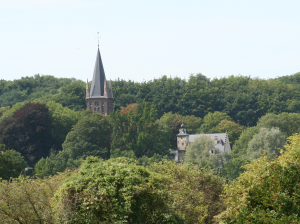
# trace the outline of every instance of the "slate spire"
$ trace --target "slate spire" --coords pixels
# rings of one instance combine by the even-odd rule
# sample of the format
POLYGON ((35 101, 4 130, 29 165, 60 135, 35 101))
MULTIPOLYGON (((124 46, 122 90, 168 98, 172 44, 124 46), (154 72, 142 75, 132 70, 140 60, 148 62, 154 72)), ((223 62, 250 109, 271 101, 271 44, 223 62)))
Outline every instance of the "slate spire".
POLYGON ((98 48, 95 65, 91 88, 90 95, 90 97, 95 97, 104 96, 105 75, 101 57, 99 47, 98 48))

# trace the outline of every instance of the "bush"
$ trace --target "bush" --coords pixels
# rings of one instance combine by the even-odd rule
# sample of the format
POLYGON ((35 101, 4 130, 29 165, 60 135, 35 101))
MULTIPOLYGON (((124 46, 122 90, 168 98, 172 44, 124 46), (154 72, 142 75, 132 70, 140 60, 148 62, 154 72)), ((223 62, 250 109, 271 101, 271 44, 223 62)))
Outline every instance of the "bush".
POLYGON ((27 167, 27 163, 26 162, 19 152, 17 152, 14 150, 1 150, 1 146, 4 147, 6 147, 4 145, 0 145, 0 178, 7 180, 11 178, 15 178, 19 176, 22 170, 27 167))
POLYGON ((132 163, 120 163, 115 159, 112 161, 104 161, 96 157, 88 157, 82 164, 77 173, 67 179, 65 183, 57 193, 55 199, 56 203, 55 210, 58 218, 60 222, 90 223, 155 223, 159 220, 167 218, 173 220, 177 217, 167 212, 169 211, 166 203, 167 193, 164 189, 164 177, 145 168, 132 163))
POLYGON ((287 151, 282 151, 282 155, 274 160, 269 159, 266 155, 245 166, 246 171, 238 177, 236 181, 225 189, 224 194, 226 198, 227 210, 217 216, 217 221, 224 223, 245 223, 247 219, 247 223, 299 223, 300 207, 300 178, 299 174, 300 170, 300 135, 295 135, 289 138, 290 144, 285 146, 287 151))
POLYGON ((54 218, 54 214, 52 210, 51 203, 51 199, 58 188, 61 184, 63 179, 69 175, 68 173, 64 173, 56 176, 49 179, 37 179, 31 180, 27 178, 20 177, 16 179, 10 180, 13 181, 9 183, 6 181, 0 180, 0 223, 56 223, 54 218))
POLYGON ((158 173, 166 177, 164 185, 168 193, 167 202, 170 210, 175 211, 178 216, 185 219, 189 223, 213 223, 213 217, 225 209, 223 204, 223 200, 220 196, 223 189, 223 180, 221 177, 214 175, 213 170, 204 169, 198 166, 187 164, 177 164, 173 161, 163 161, 158 163, 154 163, 148 168, 153 172, 158 173))

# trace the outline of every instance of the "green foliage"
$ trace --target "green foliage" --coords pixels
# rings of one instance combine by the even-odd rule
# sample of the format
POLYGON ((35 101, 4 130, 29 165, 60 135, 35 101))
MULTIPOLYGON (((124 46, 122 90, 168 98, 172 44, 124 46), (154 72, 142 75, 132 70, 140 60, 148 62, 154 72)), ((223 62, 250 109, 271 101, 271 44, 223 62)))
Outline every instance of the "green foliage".
POLYGON ((216 125, 218 126, 216 126, 209 131, 211 133, 223 133, 227 132, 228 134, 228 139, 229 137, 231 147, 234 145, 236 140, 237 140, 244 129, 244 127, 232 121, 226 120, 222 120, 221 122, 216 125))
POLYGON ((180 127, 183 121, 188 133, 191 134, 196 133, 199 128, 201 124, 202 119, 194 116, 193 115, 189 116, 182 116, 176 113, 174 115, 172 112, 168 112, 163 115, 157 122, 159 127, 161 131, 165 132, 168 136, 168 141, 170 142, 172 150, 177 148, 177 141, 176 136, 180 127))
POLYGON ((61 150, 58 154, 50 153, 50 156, 45 159, 43 158, 40 159, 35 166, 34 171, 35 169, 35 173, 38 177, 42 178, 55 175, 59 172, 64 172, 66 168, 70 169, 71 168, 78 168, 83 160, 75 160, 71 158, 69 158, 69 156, 66 152, 62 151, 61 150))
POLYGON ((157 163, 162 161, 166 161, 170 160, 169 156, 167 155, 163 156, 155 153, 152 157, 148 158, 147 156, 143 156, 137 159, 137 164, 140 165, 144 166, 148 166, 154 163, 157 163))
POLYGON ((242 167, 245 165, 249 163, 249 161, 245 159, 239 158, 232 158, 224 163, 224 167, 221 170, 221 172, 222 176, 226 178, 231 181, 237 178, 240 174, 244 172, 246 170, 242 167))
POLYGON ((71 132, 69 132, 67 136, 65 141, 62 146, 65 153, 68 154, 69 158, 73 159, 77 159, 84 158, 91 155, 100 157, 106 159, 110 158, 109 157, 110 144, 111 128, 107 117, 103 116, 100 114, 92 112, 86 116, 81 119, 73 128, 71 132))
POLYGON ((41 180, 43 179, 37 179, 31 180, 27 178, 20 177, 17 179, 12 179, 10 183, 6 181, 0 180, 0 223, 57 223, 54 218, 54 214, 52 210, 51 203, 51 199, 58 188, 61 184, 63 180, 68 176, 68 173, 64 173, 56 176, 52 178, 41 180))
POLYGON ((58 92, 54 90, 56 90, 63 86, 68 84, 72 82, 72 79, 62 78, 56 78, 52 76, 48 75, 42 76, 38 74, 32 77, 23 77, 18 80, 10 81, 0 80, 0 95, 1 93, 0 102, 1 106, 11 106, 18 102, 22 102, 28 100, 33 100, 42 96, 46 94, 52 94, 58 92))
POLYGON ((25 104, 26 103, 16 103, 16 104, 11 107, 12 108, 6 107, 7 108, 3 110, 2 115, 0 118, 0 122, 2 122, 3 119, 10 117, 17 111, 21 109, 25 104))
POLYGON ((250 158, 255 159, 259 158, 263 153, 265 151, 269 157, 279 156, 280 152, 280 151, 286 143, 286 139, 284 135, 283 136, 278 128, 270 128, 272 129, 264 128, 259 129, 259 133, 254 135, 252 139, 248 144, 247 152, 247 156, 250 158))
POLYGON ((46 176, 51 176, 56 174, 56 172, 55 165, 56 165, 54 161, 47 157, 46 159, 42 158, 36 163, 35 167, 35 171, 36 175, 42 178, 46 176))
POLYGON ((186 147, 186 151, 184 159, 187 163, 197 164, 201 167, 209 168, 213 168, 216 169, 222 165, 223 161, 223 157, 220 153, 219 150, 214 147, 214 143, 212 139, 210 137, 203 135, 199 137, 193 142, 186 147))
POLYGON ((3 93, 1 96, 0 101, 0 105, 1 107, 10 106, 10 107, 17 103, 25 101, 27 98, 27 91, 25 90, 21 91, 17 90, 11 90, 11 91, 3 93))
POLYGON ((299 223, 300 207, 300 179, 299 175, 300 169, 300 135, 295 135, 289 138, 289 145, 285 146, 286 150, 277 158, 273 160, 266 156, 260 158, 245 166, 246 172, 240 175, 234 183, 226 187, 224 193, 226 200, 227 210, 216 217, 217 221, 221 223, 277 223, 299 223))
POLYGON ((81 112, 77 112, 70 109, 66 107, 64 107, 60 104, 53 101, 50 101, 46 104, 49 109, 49 111, 51 118, 52 126, 53 146, 56 150, 60 150, 62 149, 62 145, 65 140, 67 135, 71 130, 74 125, 76 125, 79 120, 86 115, 83 111, 81 112))
MULTIPOLYGON (((210 79, 201 74, 192 74, 187 80, 176 77, 175 78, 163 76, 161 78, 141 83, 136 83, 132 81, 119 80, 113 81, 114 103, 114 111, 133 103, 151 102, 156 107, 159 118, 170 111, 186 116, 193 115, 197 117, 203 117, 210 112, 219 111, 228 115, 236 122, 244 126, 255 126, 258 119, 267 113, 273 113, 278 114, 283 112, 294 113, 298 113, 300 109, 299 78, 299 73, 290 76, 286 76, 275 79, 264 80, 247 76, 232 76, 224 78, 210 80, 210 79)), ((24 77, 19 80, 10 81, 0 80, 0 106, 12 106, 18 102, 31 101, 38 99, 45 103, 49 101, 54 101, 75 110, 85 108, 84 95, 85 93, 84 82, 73 79, 59 79, 52 76, 46 76, 36 75, 33 77, 24 77)), ((208 129, 203 126, 201 131, 207 133, 208 129)))
POLYGON ((129 112, 128 115, 122 114, 118 111, 113 112, 110 116, 110 119, 113 129, 111 153, 114 157, 128 155, 133 154, 129 151, 133 151, 135 156, 138 158, 144 155, 148 157, 152 157, 156 153, 162 155, 167 155, 170 147, 169 143, 166 139, 166 133, 160 130, 155 122, 157 118, 157 114, 155 109, 153 105, 149 103, 145 102, 138 105, 136 108, 135 112, 129 112))
POLYGON ((259 128, 263 127, 268 128, 276 127, 280 129, 281 132, 287 136, 290 136, 295 133, 299 133, 300 129, 300 114, 298 113, 281 113, 277 115, 272 113, 269 113, 262 117, 261 117, 257 123, 257 127, 259 128))
POLYGON ((259 129, 256 127, 249 127, 243 131, 239 137, 239 139, 237 140, 232 148, 232 156, 236 157, 237 156, 241 157, 247 154, 248 143, 252 140, 253 136, 259 132, 259 129))
POLYGON ((166 201, 167 195, 164 189, 163 184, 164 177, 158 174, 149 171, 145 168, 131 163, 130 164, 118 163, 110 161, 103 161, 95 157, 89 157, 83 163, 77 173, 67 179, 65 183, 56 195, 56 202, 55 211, 60 222, 91 223, 155 223, 163 214, 168 212, 166 201))
POLYGON ((27 167, 27 163, 26 162, 19 152, 17 152, 14 150, 5 150, 5 145, 2 145, 2 148, 0 145, 0 178, 5 179, 3 180, 8 180, 11 178, 15 178, 19 176, 22 170, 26 167, 27 167))
POLYGON ((223 179, 215 174, 210 170, 204 169, 197 165, 183 164, 177 164, 173 161, 164 161, 157 163, 153 163, 149 168, 151 171, 168 177, 163 185, 169 193, 167 200, 170 209, 176 212, 179 216, 184 218, 189 223, 213 223, 213 217, 225 209, 222 198, 220 196, 223 189, 223 179))
POLYGON ((69 84, 65 86, 61 87, 60 92, 54 96, 54 101, 59 103, 63 105, 65 107, 67 107, 74 110, 78 110, 86 108, 85 93, 86 95, 85 88, 85 83, 81 81, 74 81, 69 84))
POLYGON ((226 113, 218 112, 220 111, 216 111, 213 113, 209 112, 203 119, 202 124, 199 130, 200 133, 214 133, 213 128, 218 125, 221 121, 225 120, 230 121, 232 121, 232 117, 231 119, 226 113))

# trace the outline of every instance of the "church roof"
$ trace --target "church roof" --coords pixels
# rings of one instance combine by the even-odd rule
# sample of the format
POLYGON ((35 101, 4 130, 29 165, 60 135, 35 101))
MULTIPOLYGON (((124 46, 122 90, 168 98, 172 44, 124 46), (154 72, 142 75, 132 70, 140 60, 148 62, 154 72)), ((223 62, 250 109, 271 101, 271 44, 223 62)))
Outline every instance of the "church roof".
POLYGON ((98 48, 96 60, 95 64, 94 71, 91 88, 90 95, 90 97, 95 97, 104 96, 104 86, 106 81, 105 78, 105 74, 104 70, 100 53, 99 48, 98 48))

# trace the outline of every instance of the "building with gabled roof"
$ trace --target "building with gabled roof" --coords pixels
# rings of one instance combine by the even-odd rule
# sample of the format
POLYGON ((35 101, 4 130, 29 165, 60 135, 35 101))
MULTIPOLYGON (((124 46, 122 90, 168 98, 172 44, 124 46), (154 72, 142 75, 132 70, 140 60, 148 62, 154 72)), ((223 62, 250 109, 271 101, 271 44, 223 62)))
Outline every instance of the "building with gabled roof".
MULTIPOLYGON (((177 135, 177 150, 173 150, 169 152, 174 155, 176 163, 177 162, 183 161, 184 156, 185 152, 187 146, 193 142, 198 138, 203 135, 208 137, 211 138, 214 143, 214 149, 218 149, 219 153, 231 153, 231 148, 228 135, 226 131, 226 133, 221 133, 201 134, 188 134, 185 128, 184 124, 182 124, 178 134, 177 135)), ((213 150, 209 153, 214 154, 216 154, 213 150)))
POLYGON ((104 115, 108 115, 112 112, 113 108, 113 99, 112 82, 110 81, 108 86, 101 57, 99 47, 98 45, 98 49, 96 59, 93 76, 91 87, 92 88, 89 88, 89 84, 87 80, 86 89, 86 98, 87 108, 96 112, 101 113, 104 115))

